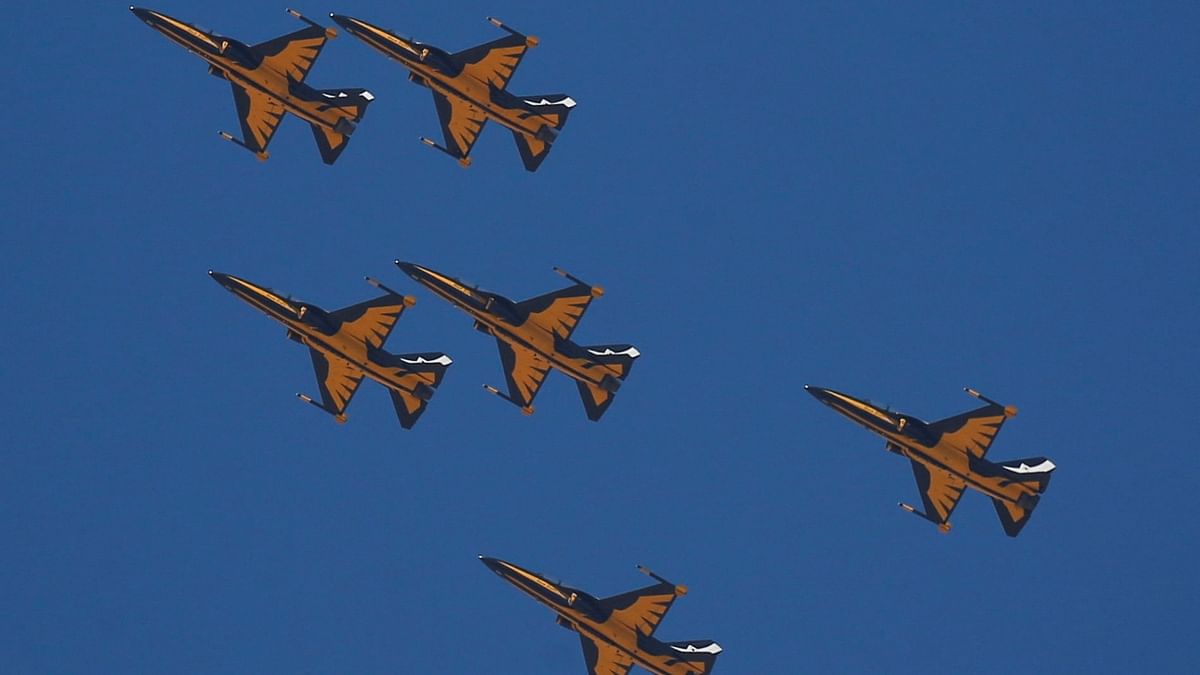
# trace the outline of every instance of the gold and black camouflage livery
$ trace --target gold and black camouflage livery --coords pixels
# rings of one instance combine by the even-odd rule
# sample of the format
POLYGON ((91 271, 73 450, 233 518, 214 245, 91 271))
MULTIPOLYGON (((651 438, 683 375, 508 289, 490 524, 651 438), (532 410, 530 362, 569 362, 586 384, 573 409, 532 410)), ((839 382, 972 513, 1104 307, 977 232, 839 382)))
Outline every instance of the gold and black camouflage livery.
POLYGON ((902 502, 899 506, 936 524, 943 533, 951 529, 949 519, 964 491, 971 488, 991 498, 1006 533, 1014 538, 1027 523, 1049 483, 1055 464, 1043 456, 994 463, 983 459, 1005 420, 1018 414, 1015 407, 1001 405, 968 388, 964 391, 986 403, 980 408, 929 424, 912 416, 892 411, 833 390, 805 385, 805 389, 818 400, 886 439, 885 449, 909 459, 924 505, 924 512, 902 502))
POLYGON ((481 556, 481 560, 491 571, 553 611, 560 626, 579 634, 588 675, 625 675, 635 665, 657 675, 704 675, 711 673, 722 648, 713 640, 693 640, 677 642, 663 642, 651 637, 677 598, 686 594, 686 587, 673 584, 643 567, 637 568, 657 581, 654 585, 606 598, 598 598, 502 560, 481 556))
POLYGON ((477 330, 496 338, 508 386, 508 395, 487 384, 486 389, 520 407, 525 414, 533 414, 532 403, 550 370, 556 369, 575 380, 589 419, 597 422, 612 403, 622 382, 629 374, 639 351, 630 344, 580 346, 569 339, 593 299, 603 294, 603 289, 589 285, 557 268, 556 272, 574 282, 572 286, 520 302, 466 284, 459 280, 418 265, 397 260, 396 265, 412 278, 470 315, 477 330))
POLYGON ((353 17, 331 14, 332 19, 350 33, 385 55, 399 62, 410 71, 409 81, 431 90, 443 131, 444 146, 422 136, 422 142, 445 152, 467 167, 470 163, 470 153, 486 122, 490 119, 512 131, 526 170, 533 172, 544 161, 577 102, 565 94, 513 95, 507 91, 507 85, 528 49, 538 44, 537 38, 521 34, 494 18, 488 18, 492 24, 508 33, 499 39, 452 54, 434 46, 401 37, 393 32, 353 17))
POLYGON ((382 296, 331 312, 231 275, 209 271, 210 276, 233 294, 285 326, 287 338, 309 347, 321 399, 319 403, 305 394, 296 394, 299 398, 330 414, 339 422, 346 422, 345 410, 364 378, 370 378, 388 389, 402 428, 410 429, 424 411, 452 361, 448 355, 439 352, 395 354, 384 351, 383 346, 403 311, 416 301, 411 297, 401 295, 368 277, 368 282, 387 293, 382 296))
POLYGON ((169 39, 205 60, 210 74, 230 82, 242 130, 241 140, 222 130, 221 137, 245 148, 262 160, 268 159, 267 149, 285 113, 290 113, 309 123, 324 162, 332 165, 344 150, 373 96, 369 91, 359 88, 316 90, 303 82, 328 39, 336 37, 336 31, 312 22, 293 10, 287 11, 307 24, 306 28, 253 46, 209 32, 156 11, 134 7, 129 8, 137 17, 169 39))

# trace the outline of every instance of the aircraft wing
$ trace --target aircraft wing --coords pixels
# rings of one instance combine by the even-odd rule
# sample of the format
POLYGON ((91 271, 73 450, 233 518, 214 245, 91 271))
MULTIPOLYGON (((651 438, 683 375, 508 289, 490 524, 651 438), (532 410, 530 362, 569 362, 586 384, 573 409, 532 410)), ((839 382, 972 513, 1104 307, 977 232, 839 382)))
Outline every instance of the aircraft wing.
POLYGON ((449 97, 434 91, 433 96, 443 131, 446 148, 457 157, 464 158, 468 156, 487 120, 485 113, 463 99, 456 97, 449 97))
POLYGON ((941 434, 939 443, 948 445, 978 458, 983 458, 1007 417, 1005 410, 1001 405, 989 404, 978 409, 932 423, 927 426, 932 432, 941 434))
POLYGON ((626 675, 633 666, 633 661, 629 656, 606 643, 597 642, 582 634, 580 638, 588 675, 626 675))
POLYGON ((550 370, 550 365, 533 351, 498 339, 497 341, 503 368, 507 379, 509 394, 512 401, 521 406, 530 406, 550 370))
POLYGON ((269 67, 276 71, 285 75, 294 82, 303 82, 305 78, 321 51, 327 40, 325 29, 317 26, 310 26, 294 32, 256 45, 251 49, 263 58, 262 66, 269 67))
POLYGON ((455 53, 451 58, 463 67, 463 71, 481 81, 489 84, 497 89, 505 88, 528 48, 526 36, 510 34, 487 43, 455 53))
POLYGON ((583 284, 576 285, 523 301, 518 304, 518 308, 528 313, 528 320, 552 331, 561 338, 568 340, 594 297, 591 287, 583 284))
POLYGON ((337 417, 342 415, 363 379, 364 373, 347 362, 339 359, 331 359, 316 350, 309 349, 315 371, 324 409, 337 417))
POLYGON ((362 340, 375 349, 381 348, 407 305, 402 296, 386 295, 334 311, 330 315, 342 322, 340 330, 347 335, 362 340))
POLYGON ((676 587, 668 583, 657 584, 600 600, 600 606, 612 611, 611 618, 617 620, 633 629, 641 635, 651 636, 677 598, 676 587))
POLYGON ((256 153, 264 154, 286 110, 281 103, 261 92, 244 88, 235 83, 231 83, 234 98, 242 131, 243 141, 247 148, 256 153))
POLYGON ((925 508, 925 515, 940 524, 948 521, 966 487, 963 480, 941 469, 930 467, 913 459, 912 464, 913 471, 925 508))

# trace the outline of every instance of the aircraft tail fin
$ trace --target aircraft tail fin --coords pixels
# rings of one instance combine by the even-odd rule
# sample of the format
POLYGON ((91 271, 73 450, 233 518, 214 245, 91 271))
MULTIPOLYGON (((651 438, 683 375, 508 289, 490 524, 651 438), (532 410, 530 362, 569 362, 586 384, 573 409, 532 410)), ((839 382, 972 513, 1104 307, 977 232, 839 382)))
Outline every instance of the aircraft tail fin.
POLYGON ((322 102, 329 106, 344 109, 355 123, 361 121, 369 104, 374 100, 374 95, 368 90, 361 88, 343 88, 339 89, 315 90, 315 100, 322 102))
POLYGON ((1044 493, 1048 487, 1052 473, 1056 467, 1052 461, 1044 457, 1034 457, 993 463, 982 460, 971 461, 971 470, 982 475, 1003 479, 1012 483, 1021 484, 1026 490, 1015 501, 993 498, 995 508, 1006 534, 1011 537, 1017 536, 1028 521, 1040 500, 1040 495, 1044 493))
POLYGON ((574 99, 564 94, 538 94, 540 95, 519 96, 518 99, 525 110, 542 119, 555 130, 561 130, 565 125, 567 118, 576 105, 574 99))
POLYGON ((448 355, 438 352, 403 354, 392 354, 382 350, 372 350, 370 354, 371 360, 383 366, 397 369, 402 372, 397 378, 400 389, 388 388, 401 426, 409 430, 426 409, 437 387, 441 384, 446 371, 453 362, 448 355))
POLYGON ((576 104, 570 97, 562 94, 517 97, 521 107, 530 113, 530 119, 543 121, 542 125, 535 134, 530 135, 514 131, 514 137, 526 169, 531 172, 536 171, 547 156, 559 132, 565 125, 568 115, 576 104))
POLYGON ((593 421, 598 421, 612 404, 620 382, 609 374, 600 385, 578 380, 577 384, 588 418, 593 421))
POLYGON ((1045 456, 1011 460, 995 463, 984 460, 972 459, 970 466, 972 471, 985 476, 1003 479, 1010 482, 1020 483, 1029 487, 1030 491, 1040 495, 1046 491, 1056 465, 1045 456))
POLYGON ((607 345, 596 345, 583 347, 585 355, 594 362, 604 364, 617 370, 618 379, 623 380, 630 374, 634 360, 640 356, 640 352, 631 344, 609 344, 607 345))
POLYGON ((650 651, 664 655, 668 655, 680 662, 687 663, 691 672, 707 675, 712 672, 717 658, 722 651, 721 645, 712 640, 694 640, 660 643, 656 645, 642 644, 650 641, 643 639, 639 639, 639 646, 648 647, 650 651))

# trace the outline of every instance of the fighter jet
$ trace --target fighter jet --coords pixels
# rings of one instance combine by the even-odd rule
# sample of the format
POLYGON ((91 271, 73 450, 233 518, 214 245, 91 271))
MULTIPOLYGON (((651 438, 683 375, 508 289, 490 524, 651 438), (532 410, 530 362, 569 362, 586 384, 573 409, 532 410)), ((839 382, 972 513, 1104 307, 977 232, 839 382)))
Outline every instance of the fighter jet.
POLYGON ((635 665, 658 675, 703 675, 711 672, 722 648, 713 640, 694 640, 678 642, 661 642, 651 637, 675 600, 687 592, 687 587, 674 585, 642 566, 637 568, 658 582, 648 587, 601 599, 498 559, 480 556, 481 561, 494 573, 552 610, 559 625, 580 635, 587 671, 591 675, 625 675, 635 665))
POLYGON ((1049 483, 1055 464, 1044 456, 994 463, 983 458, 1005 420, 1018 414, 1015 407, 1002 405, 969 388, 964 391, 987 404, 977 409, 928 424, 915 417, 893 411, 833 390, 805 385, 805 389, 821 402, 886 439, 885 449, 910 459, 913 471, 924 505, 924 512, 902 502, 900 507, 937 525, 940 531, 947 532, 952 528, 949 519, 965 489, 969 487, 991 498, 1006 533, 1014 538, 1027 523, 1049 483))
POLYGON ((623 380, 628 376, 634 361, 641 354, 630 344, 616 344, 582 347, 569 340, 576 326, 593 299, 603 294, 603 289, 591 286, 557 268, 555 272, 574 282, 572 286, 520 302, 514 302, 502 296, 470 286, 461 281, 418 265, 397 260, 395 264, 415 280, 473 317, 475 329, 496 338, 508 385, 508 395, 487 384, 484 388, 517 406, 527 415, 533 414, 532 403, 551 367, 576 380, 589 420, 598 421, 611 404, 623 380))
POLYGON ((359 88, 316 90, 303 82, 328 39, 336 37, 336 30, 322 26, 289 9, 288 13, 308 24, 306 28, 253 46, 209 32, 155 11, 131 6, 130 10, 141 20, 173 41, 206 61, 210 74, 230 82, 242 129, 242 140, 223 130, 219 136, 252 152, 263 162, 268 158, 267 148, 284 114, 289 112, 310 124, 325 164, 333 164, 343 151, 373 96, 369 91, 359 88))
POLYGON ((285 326, 287 338, 309 347, 321 397, 319 404, 306 394, 297 394, 298 398, 330 414, 340 423, 346 422, 345 410, 365 376, 388 388, 402 427, 409 430, 423 413, 452 360, 442 352, 392 354, 381 348, 402 312, 416 301, 413 297, 400 295, 368 276, 367 282, 387 293, 383 296, 331 312, 237 277, 209 270, 209 275, 233 294, 285 326))
POLYGON ((512 131, 526 169, 531 172, 536 170, 545 159, 576 102, 566 94, 512 95, 505 88, 528 48, 538 45, 537 37, 520 34, 497 19, 489 17, 488 21, 509 34, 496 40, 452 54, 430 45, 401 37, 393 32, 353 17, 331 14, 333 20, 352 34, 409 70, 409 82, 431 89, 441 123, 445 146, 423 136, 420 141, 457 159, 464 167, 471 165, 470 152, 485 123, 490 119, 512 131))

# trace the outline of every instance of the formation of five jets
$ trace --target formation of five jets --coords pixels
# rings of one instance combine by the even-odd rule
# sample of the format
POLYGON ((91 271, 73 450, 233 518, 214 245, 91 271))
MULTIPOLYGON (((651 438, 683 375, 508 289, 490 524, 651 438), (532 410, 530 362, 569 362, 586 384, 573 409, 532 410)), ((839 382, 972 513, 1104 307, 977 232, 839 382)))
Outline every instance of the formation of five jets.
MULTIPOLYGON (((604 292, 555 267, 572 285, 518 303, 423 266, 398 260, 394 263, 410 278, 471 316, 475 329, 496 339, 508 393, 486 384, 484 388, 532 415, 534 399, 551 369, 576 381, 589 420, 601 420, 640 353, 628 343, 581 346, 570 339, 590 303, 604 292)), ((424 137, 420 140, 469 166, 471 149, 488 119, 512 131, 526 169, 534 172, 545 159, 576 102, 564 94, 514 96, 505 89, 526 51, 539 42, 489 17, 507 36, 454 54, 355 18, 331 13, 334 23, 408 69, 410 81, 431 90, 443 131, 444 145, 424 137)), ((297 396, 344 423, 349 403, 364 379, 371 379, 388 389, 402 428, 410 429, 425 411, 453 359, 438 351, 394 354, 382 348, 401 314, 416 301, 367 276, 367 281, 384 295, 331 312, 232 275, 210 271, 210 276, 231 293, 287 327, 286 337, 309 348, 320 398, 297 396)), ((1018 412, 967 388, 985 406, 932 424, 830 389, 805 386, 816 399, 885 439, 887 450, 910 460, 924 510, 902 503, 900 507, 950 531, 950 516, 968 486, 992 499, 1006 534, 1016 536, 1025 526, 1049 482, 1055 464, 1044 456, 994 463, 984 458, 1002 424, 1018 412)), ((334 164, 375 96, 364 88, 314 89, 304 81, 326 42, 338 33, 289 10, 306 28, 253 46, 200 29, 156 11, 130 7, 137 18, 206 61, 211 75, 230 81, 242 131, 241 139, 223 131, 219 134, 263 159, 282 117, 288 112, 310 124, 324 162, 334 164)), ((651 637, 668 610, 687 591, 644 569, 656 584, 608 598, 597 598, 501 560, 480 556, 487 568, 552 610, 559 624, 579 634, 589 674, 625 674, 635 665, 660 675, 700 675, 711 672, 722 647, 710 640, 661 642, 651 637)))

